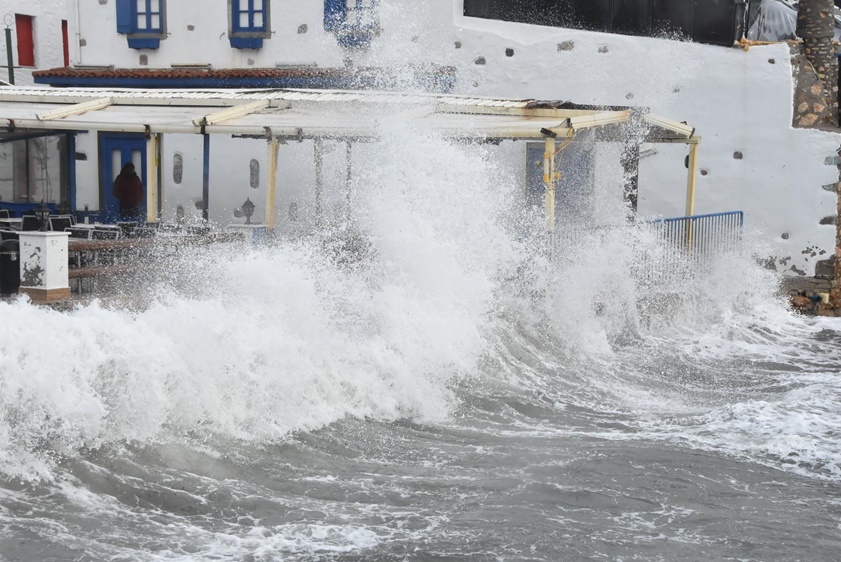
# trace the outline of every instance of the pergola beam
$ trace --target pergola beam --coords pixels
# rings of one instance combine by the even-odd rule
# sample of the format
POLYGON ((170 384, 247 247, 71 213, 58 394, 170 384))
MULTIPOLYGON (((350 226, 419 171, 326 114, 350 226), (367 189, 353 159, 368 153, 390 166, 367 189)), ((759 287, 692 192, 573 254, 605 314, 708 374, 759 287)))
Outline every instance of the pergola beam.
POLYGON ((580 130, 588 128, 597 127, 618 123, 627 122, 630 118, 630 110, 624 111, 609 111, 569 118, 569 127, 574 130, 580 130))
POLYGON ((566 119, 579 116, 592 114, 593 112, 589 110, 573 109, 555 109, 543 108, 533 109, 514 107, 482 106, 464 106, 442 103, 435 107, 435 113, 452 114, 496 115, 505 116, 566 119))
MULTIPOLYGON (((283 139, 312 139, 321 138, 344 139, 350 138, 359 141, 363 139, 375 139, 381 137, 381 131, 374 126, 368 127, 308 127, 223 124, 204 126, 204 132, 208 134, 239 135, 265 138, 270 135, 283 139)), ((16 119, 0 118, 0 129, 18 130, 23 129, 62 131, 81 131, 90 130, 108 132, 179 134, 202 134, 202 127, 189 124, 162 123, 154 124, 86 121, 52 121, 48 123, 34 119, 16 119)), ((443 138, 487 140, 498 139, 543 140, 543 135, 540 131, 540 122, 538 122, 515 125, 499 125, 456 128, 433 127, 443 138)), ((702 139, 698 135, 687 138, 647 138, 645 142, 656 144, 699 144, 702 139)), ((564 122, 549 128, 558 138, 570 138, 576 132, 564 122)))
POLYGON ((60 108, 36 114, 37 121, 50 121, 74 115, 82 114, 91 111, 96 111, 107 107, 113 104, 113 99, 108 97, 97 99, 72 105, 68 107, 60 108))
POLYGON ((643 121, 650 125, 664 129, 675 133, 682 137, 689 138, 693 137, 695 129, 687 124, 667 119, 654 115, 649 114, 643 117, 643 121))
POLYGON ((251 114, 270 106, 272 100, 265 99, 252 102, 241 104, 218 111, 193 120, 193 124, 197 127, 214 125, 251 114))

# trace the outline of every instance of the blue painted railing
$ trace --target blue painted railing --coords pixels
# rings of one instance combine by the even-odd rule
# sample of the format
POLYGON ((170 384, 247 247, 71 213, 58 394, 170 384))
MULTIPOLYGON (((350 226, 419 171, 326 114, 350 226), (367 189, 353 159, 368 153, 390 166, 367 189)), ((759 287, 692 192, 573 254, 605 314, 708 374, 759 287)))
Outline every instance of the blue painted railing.
POLYGON ((652 221, 654 228, 660 231, 670 247, 677 249, 682 248, 694 253, 706 254, 731 251, 736 248, 741 239, 744 222, 744 211, 725 212, 664 219, 652 221))

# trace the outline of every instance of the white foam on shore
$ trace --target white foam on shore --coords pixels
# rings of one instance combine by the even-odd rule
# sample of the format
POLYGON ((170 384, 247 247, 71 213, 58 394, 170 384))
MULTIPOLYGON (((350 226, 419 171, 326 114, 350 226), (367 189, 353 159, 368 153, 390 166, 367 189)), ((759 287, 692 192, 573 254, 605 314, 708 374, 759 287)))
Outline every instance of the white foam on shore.
POLYGON ((418 135, 413 146, 388 145, 392 162, 366 171, 358 181, 369 187, 361 192, 356 230, 351 234, 340 225, 328 225, 322 235, 264 250, 200 251, 169 266, 185 275, 156 286, 157 301, 144 310, 132 311, 92 304, 67 313, 32 306, 24 299, 0 303, 0 394, 0 471, 26 477, 48 476, 52 457, 117 441, 154 439, 164 431, 197 431, 224 434, 247 440, 278 439, 293 431, 318 428, 347 416, 393 419, 445 420, 454 400, 447 383, 453 376, 472 376, 483 351, 498 270, 511 256, 514 243, 499 224, 512 183, 496 175, 481 152, 418 135), (348 236, 363 240, 361 254, 332 245, 348 236))

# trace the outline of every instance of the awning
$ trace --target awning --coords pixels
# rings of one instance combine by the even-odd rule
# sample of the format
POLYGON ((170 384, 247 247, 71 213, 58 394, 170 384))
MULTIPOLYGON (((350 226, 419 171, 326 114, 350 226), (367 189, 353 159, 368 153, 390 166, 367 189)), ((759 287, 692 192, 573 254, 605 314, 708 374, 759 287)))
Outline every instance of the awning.
POLYGON ((652 115, 645 108, 582 106, 568 102, 462 96, 455 95, 333 90, 279 89, 251 90, 213 90, 59 89, 0 87, 0 129, 11 131, 22 129, 87 130, 116 132, 244 135, 271 138, 377 138, 389 124, 433 131, 446 137, 474 139, 504 139, 556 137, 570 138, 582 130, 599 129, 599 140, 623 140, 627 124, 648 124, 644 142, 694 142, 694 130, 691 126, 652 115))

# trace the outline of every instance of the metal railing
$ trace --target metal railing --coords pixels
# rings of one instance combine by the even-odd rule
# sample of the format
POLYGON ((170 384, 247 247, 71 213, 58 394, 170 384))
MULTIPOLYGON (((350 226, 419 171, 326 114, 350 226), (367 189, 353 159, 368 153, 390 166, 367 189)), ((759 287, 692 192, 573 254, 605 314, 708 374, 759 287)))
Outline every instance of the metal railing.
POLYGON ((675 286, 695 277, 698 271, 716 263, 721 256, 738 253, 741 247, 744 214, 741 210, 727 212, 662 219, 632 224, 592 226, 563 225, 556 233, 555 242, 557 250, 564 259, 577 260, 580 253, 588 253, 588 248, 609 247, 620 245, 636 244, 631 256, 625 255, 624 267, 630 265, 629 273, 644 286, 675 286))
POLYGON ((695 256, 707 256, 736 250, 741 240, 745 214, 741 211, 726 212, 656 220, 652 222, 653 227, 658 230, 666 241, 669 248, 677 250, 682 249, 695 256))

